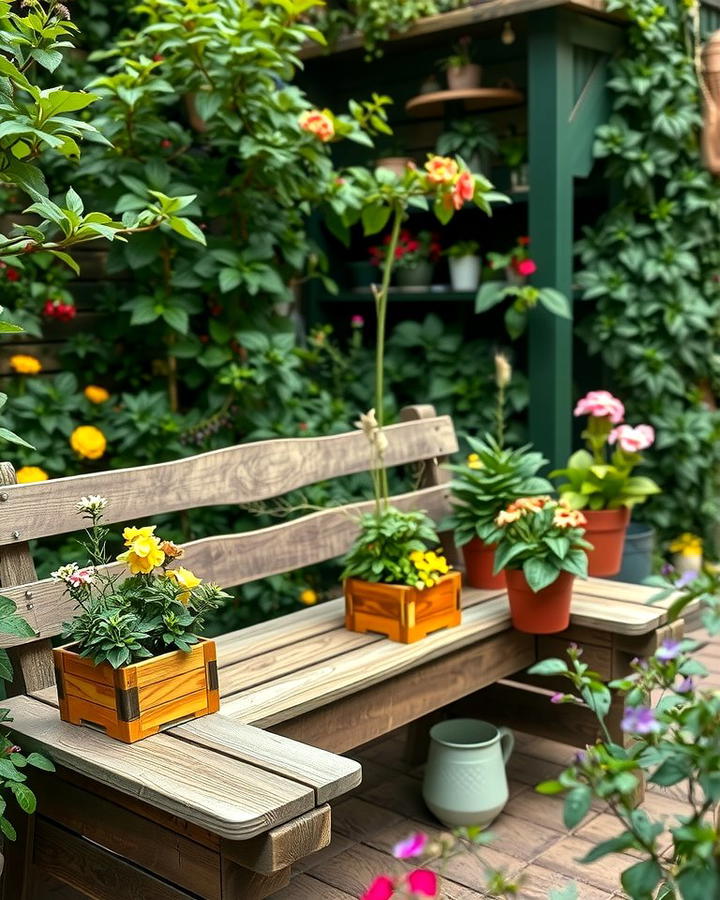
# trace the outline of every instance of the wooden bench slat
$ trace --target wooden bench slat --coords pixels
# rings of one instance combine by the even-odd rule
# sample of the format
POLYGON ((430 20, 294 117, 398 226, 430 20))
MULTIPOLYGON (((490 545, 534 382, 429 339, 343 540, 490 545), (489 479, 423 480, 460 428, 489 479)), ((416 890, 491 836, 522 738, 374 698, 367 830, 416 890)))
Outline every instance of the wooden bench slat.
MULTIPOLYGON (((56 479, 40 483, 5 486, 2 493, 8 495, 0 505, 0 545, 79 530, 82 526, 75 507, 81 495, 98 494, 110 500, 104 520, 106 524, 142 519, 164 513, 206 506, 243 504, 280 496, 300 487, 344 475, 368 470, 372 461, 367 440, 361 432, 357 431, 325 437, 260 441, 231 447, 165 463, 56 479)), ((451 419, 447 415, 392 425, 385 429, 389 444, 385 458, 389 467, 454 453, 458 447, 451 419)))
POLYGON ((168 735, 158 734, 132 745, 114 741, 90 729, 61 722, 56 708, 29 697, 16 697, 3 702, 10 710, 13 718, 12 729, 21 745, 41 750, 61 765, 150 803, 163 810, 232 840, 242 840, 262 833, 315 807, 315 792, 308 786, 199 746, 190 747, 168 735))
POLYGON ((291 778, 314 789, 318 806, 358 786, 361 780, 361 766, 356 761, 343 757, 231 720, 221 714, 215 714, 180 725, 167 733, 171 736, 206 748, 218 751, 228 756, 291 778))
MULTIPOLYGON (((357 514, 373 508, 373 500, 325 510, 274 526, 244 533, 209 537, 182 545, 185 551, 182 564, 201 575, 204 581, 212 581, 223 587, 231 587, 267 576, 286 572, 343 555, 349 548, 357 533, 357 514)), ((0 647, 11 647, 60 634, 63 623, 73 617, 75 605, 62 584, 47 579, 4 589, 3 594, 13 599, 36 632, 36 637, 26 638, 0 634, 0 647), (30 597, 32 608, 27 608, 30 597)), ((392 502, 401 509, 422 508, 437 522, 448 512, 448 489, 442 485, 392 497, 392 502)), ((106 572, 121 572, 124 566, 118 562, 100 568, 106 572)))

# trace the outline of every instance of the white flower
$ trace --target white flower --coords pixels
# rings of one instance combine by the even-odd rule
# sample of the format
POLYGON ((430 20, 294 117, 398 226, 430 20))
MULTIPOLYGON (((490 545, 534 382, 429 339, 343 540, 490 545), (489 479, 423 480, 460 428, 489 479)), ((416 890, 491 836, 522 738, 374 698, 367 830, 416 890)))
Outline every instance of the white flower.
POLYGON ((60 567, 59 569, 51 573, 51 578, 56 582, 64 582, 68 584, 72 583, 70 579, 78 572, 79 568, 77 564, 73 562, 60 567))
POLYGON ((77 505, 77 509, 81 512, 87 513, 96 516, 100 513, 107 507, 108 503, 107 499, 98 495, 90 495, 81 498, 77 505))
POLYGON ((374 451, 379 457, 383 456, 389 445, 388 440, 377 421, 375 410, 374 408, 363 414, 361 413, 359 419, 353 424, 364 433, 374 451))

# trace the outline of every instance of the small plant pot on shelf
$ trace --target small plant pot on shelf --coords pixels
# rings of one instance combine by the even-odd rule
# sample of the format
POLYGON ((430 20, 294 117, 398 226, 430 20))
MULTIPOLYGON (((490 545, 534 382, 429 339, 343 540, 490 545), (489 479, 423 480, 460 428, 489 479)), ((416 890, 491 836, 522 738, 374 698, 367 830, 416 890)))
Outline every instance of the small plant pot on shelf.
POLYGON ((376 583, 350 578, 344 581, 345 607, 345 627, 349 630, 362 633, 373 632, 385 635, 392 640, 404 643, 413 643, 440 629, 459 625, 461 620, 460 600, 461 588, 461 576, 459 572, 453 571, 441 577, 437 585, 420 590, 409 586, 376 583))
POLYGON ((106 662, 95 666, 91 659, 79 656, 70 644, 53 650, 61 719, 72 724, 89 726, 123 742, 132 743, 156 733, 164 728, 219 711, 219 695, 215 641, 202 639, 188 652, 178 650, 115 669, 106 662))
POLYGON ((495 544, 488 544, 478 538, 474 538, 462 547, 465 566, 467 584, 472 587, 488 590, 504 590, 506 586, 505 570, 493 575, 495 544))
POLYGON ((481 261, 479 256, 468 255, 460 257, 450 257, 448 261, 452 290, 460 292, 471 292, 477 290, 480 281, 481 265, 481 261))
POLYGON ((432 263, 428 261, 424 261, 412 266, 401 268, 397 270, 397 285, 402 288, 420 290, 429 288, 432 281, 433 269, 432 263))
POLYGON ((626 534, 631 514, 627 507, 612 510, 582 510, 587 521, 585 538, 595 549, 587 551, 588 559, 588 575, 596 577, 607 577, 617 575, 621 567, 626 534))
POLYGON ((447 76, 448 88, 451 90, 462 90, 476 88, 480 87, 482 76, 482 68, 479 64, 470 63, 462 66, 452 66, 447 69, 447 76))
POLYGON ((414 163, 413 157, 399 156, 397 157, 383 157, 376 160, 376 167, 390 170, 399 177, 402 177, 406 172, 408 165, 414 163))
POLYGON ((652 559, 655 541, 655 532, 653 528, 643 523, 631 523, 628 527, 626 535, 621 568, 617 576, 610 576, 615 580, 629 583, 642 584, 652 573, 652 559))
POLYGON ((507 569, 505 572, 513 627, 522 632, 534 634, 549 634, 563 631, 569 626, 570 610, 574 576, 567 572, 560 572, 555 582, 537 592, 532 591, 521 569, 507 569))

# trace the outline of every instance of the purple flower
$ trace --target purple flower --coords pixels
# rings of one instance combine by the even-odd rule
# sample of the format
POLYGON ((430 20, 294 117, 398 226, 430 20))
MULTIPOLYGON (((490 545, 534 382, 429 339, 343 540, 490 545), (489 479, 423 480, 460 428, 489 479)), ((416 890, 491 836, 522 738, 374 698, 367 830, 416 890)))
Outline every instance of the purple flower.
POLYGON ((672 564, 665 562, 661 569, 661 574, 666 577, 674 573, 675 569, 672 564))
POLYGON ((661 726, 656 720, 654 711, 650 708, 644 707, 638 707, 636 708, 628 708, 621 722, 621 727, 623 731, 637 734, 649 734, 660 730, 661 726))
POLYGON ((686 676, 675 689, 677 693, 689 693, 693 691, 695 687, 693 679, 691 676, 686 676))
POLYGON ((676 659, 681 652, 681 642, 669 639, 665 639, 656 652, 655 657, 662 662, 668 662, 676 659))
POLYGON ((692 582, 699 576, 699 572, 694 570, 689 570, 682 573, 679 578, 675 581, 674 586, 677 588, 684 588, 692 582))
POLYGON ((565 697, 564 693, 557 692, 552 695, 549 701, 554 704, 560 704, 564 702, 565 697))
POLYGON ((575 753, 574 760, 575 764, 580 766, 586 763, 587 759, 587 751, 580 750, 575 753))
POLYGON ((418 832, 397 843, 392 850, 392 855, 398 859, 406 859, 419 856, 423 853, 429 839, 426 833, 418 832))

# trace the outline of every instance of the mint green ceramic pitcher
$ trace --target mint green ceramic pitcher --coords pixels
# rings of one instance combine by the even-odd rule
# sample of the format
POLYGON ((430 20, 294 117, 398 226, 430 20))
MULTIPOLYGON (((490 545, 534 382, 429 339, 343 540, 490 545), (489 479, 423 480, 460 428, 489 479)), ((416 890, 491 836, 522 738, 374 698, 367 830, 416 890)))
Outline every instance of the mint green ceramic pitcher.
POLYGON ((435 724, 430 731, 431 745, 423 786, 423 797, 428 807, 441 822, 449 827, 468 826, 486 826, 499 815, 509 799, 505 765, 514 747, 514 737, 511 731, 477 719, 454 719, 435 724))

